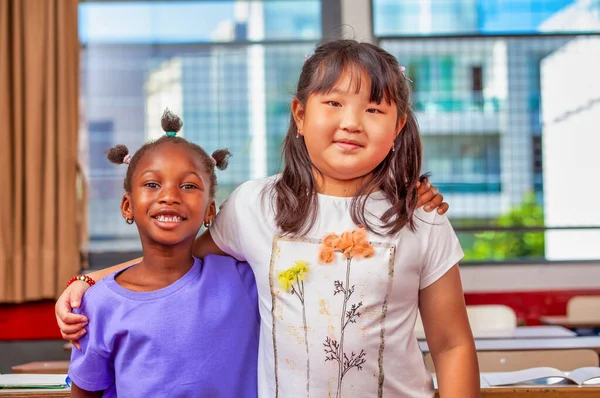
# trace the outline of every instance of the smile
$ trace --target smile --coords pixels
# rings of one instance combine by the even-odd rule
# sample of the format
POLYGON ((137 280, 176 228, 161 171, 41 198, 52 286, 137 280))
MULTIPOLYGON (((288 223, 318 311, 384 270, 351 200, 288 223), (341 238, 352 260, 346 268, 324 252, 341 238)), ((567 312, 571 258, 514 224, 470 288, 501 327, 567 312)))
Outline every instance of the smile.
POLYGON ((160 222, 173 223, 178 223, 184 220, 182 219, 184 218, 177 216, 172 216, 158 215, 160 216, 156 216, 155 219, 160 222))

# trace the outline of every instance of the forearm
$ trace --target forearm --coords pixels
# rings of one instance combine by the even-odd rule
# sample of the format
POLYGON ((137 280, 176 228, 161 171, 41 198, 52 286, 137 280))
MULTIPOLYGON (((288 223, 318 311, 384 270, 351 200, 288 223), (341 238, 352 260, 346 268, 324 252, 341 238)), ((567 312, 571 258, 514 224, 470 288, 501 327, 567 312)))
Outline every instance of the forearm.
POLYGON ((219 248, 214 241, 211 236, 209 230, 205 230, 200 236, 198 236, 195 240, 193 247, 193 255, 198 258, 202 258, 209 254, 224 255, 228 255, 219 248))
POLYGON ((473 343, 466 343, 441 352, 433 358, 435 367, 440 398, 471 398, 480 397, 480 376, 475 348, 473 343))
POLYGON ((90 277, 96 281, 101 279, 112 273, 117 272, 133 264, 140 262, 142 259, 141 257, 129 261, 124 263, 118 264, 110 267, 95 271, 89 274, 90 277))
POLYGON ((74 398, 99 398, 103 396, 103 391, 91 391, 83 390, 73 383, 71 387, 71 397, 74 398))

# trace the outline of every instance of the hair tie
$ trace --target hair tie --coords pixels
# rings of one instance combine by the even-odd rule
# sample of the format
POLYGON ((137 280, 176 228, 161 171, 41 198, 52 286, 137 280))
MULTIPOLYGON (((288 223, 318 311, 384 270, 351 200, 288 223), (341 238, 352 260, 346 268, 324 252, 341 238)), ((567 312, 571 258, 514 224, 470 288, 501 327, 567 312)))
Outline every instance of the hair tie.
POLYGON ((124 158, 122 162, 124 164, 130 164, 131 160, 131 157, 128 153, 124 158))
POLYGON ((167 134, 166 135, 170 137, 175 137, 177 133, 174 131, 169 131, 165 133, 167 134))
POLYGON ((406 67, 402 65, 400 65, 400 70, 402 74, 405 78, 406 79, 412 83, 412 81, 406 74, 406 67))

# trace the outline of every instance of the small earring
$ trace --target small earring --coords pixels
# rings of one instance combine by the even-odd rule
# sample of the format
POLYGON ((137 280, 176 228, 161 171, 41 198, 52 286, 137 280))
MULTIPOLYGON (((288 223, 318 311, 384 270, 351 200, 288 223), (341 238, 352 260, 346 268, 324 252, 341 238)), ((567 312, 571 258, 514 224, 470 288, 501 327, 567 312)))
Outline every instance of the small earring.
POLYGON ((131 218, 125 218, 125 222, 130 225, 134 223, 134 222, 133 218, 129 219, 131 218))
POLYGON ((204 221, 203 225, 204 225, 205 228, 209 228, 211 226, 212 222, 210 221, 204 221))
POLYGON ((300 134, 302 133, 302 130, 298 130, 296 134, 296 138, 300 138, 300 134))
POLYGON ((392 145, 391 150, 393 152, 395 152, 395 148, 394 145, 392 145))

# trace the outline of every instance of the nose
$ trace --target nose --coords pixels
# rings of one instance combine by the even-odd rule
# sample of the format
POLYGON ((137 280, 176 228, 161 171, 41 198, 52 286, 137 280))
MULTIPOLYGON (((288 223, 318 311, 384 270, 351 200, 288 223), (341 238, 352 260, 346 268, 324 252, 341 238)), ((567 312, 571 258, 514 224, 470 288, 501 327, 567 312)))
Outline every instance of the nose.
POLYGON ((160 203, 169 204, 181 203, 181 195, 179 187, 177 184, 164 184, 161 190, 159 201, 160 203))
POLYGON ((350 106, 343 108, 344 109, 341 116, 340 125, 340 129, 350 132, 358 132, 362 130, 362 113, 354 109, 350 106))

